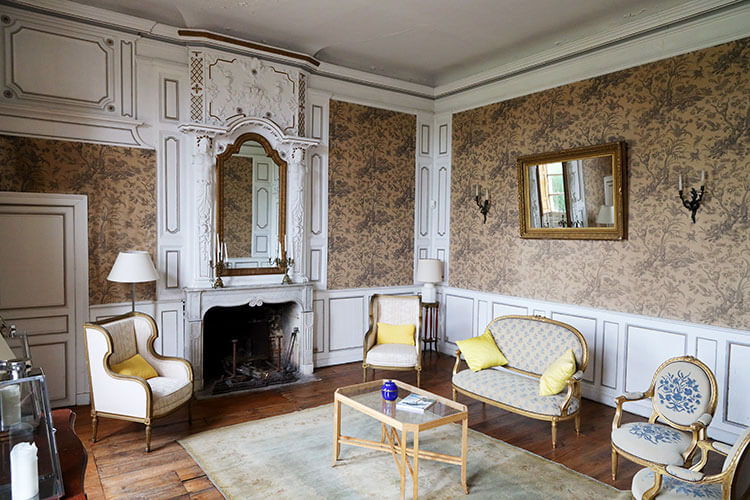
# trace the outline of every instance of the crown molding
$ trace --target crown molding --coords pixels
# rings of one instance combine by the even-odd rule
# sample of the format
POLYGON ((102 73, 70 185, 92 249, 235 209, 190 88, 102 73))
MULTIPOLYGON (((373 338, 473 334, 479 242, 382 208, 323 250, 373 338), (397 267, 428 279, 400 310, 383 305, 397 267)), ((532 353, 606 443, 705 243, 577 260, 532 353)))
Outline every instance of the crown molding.
POLYGON ((491 79, 479 82, 467 88, 446 94, 435 98, 435 112, 456 112, 533 93, 571 83, 706 48, 750 36, 750 2, 742 0, 731 7, 714 11, 710 14, 675 24, 663 29, 654 29, 646 34, 635 36, 591 50, 584 50, 579 54, 555 61, 524 65, 520 62, 512 68, 506 67, 507 72, 491 79))

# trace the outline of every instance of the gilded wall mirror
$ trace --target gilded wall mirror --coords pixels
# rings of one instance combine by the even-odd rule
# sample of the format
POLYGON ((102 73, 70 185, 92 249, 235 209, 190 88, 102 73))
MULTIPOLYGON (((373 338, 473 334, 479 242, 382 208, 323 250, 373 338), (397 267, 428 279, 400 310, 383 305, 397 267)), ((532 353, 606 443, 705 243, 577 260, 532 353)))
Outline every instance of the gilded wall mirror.
POLYGON ((218 240, 216 261, 223 264, 217 267, 217 275, 229 276, 267 274, 281 274, 286 271, 276 264, 276 258, 281 259, 285 254, 286 186, 286 163, 263 136, 255 133, 248 133, 242 135, 222 153, 217 156, 217 226, 218 240))
POLYGON ((627 194, 626 147, 624 141, 555 152, 527 155, 518 158, 520 234, 522 238, 565 239, 626 239, 627 230, 627 194))

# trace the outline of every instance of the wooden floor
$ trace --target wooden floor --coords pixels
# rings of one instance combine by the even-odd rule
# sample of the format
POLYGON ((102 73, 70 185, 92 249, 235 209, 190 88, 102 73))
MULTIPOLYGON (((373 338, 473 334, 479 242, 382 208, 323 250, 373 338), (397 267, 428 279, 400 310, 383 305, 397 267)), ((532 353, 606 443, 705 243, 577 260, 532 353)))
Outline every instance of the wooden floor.
MULTIPOLYGON (((145 452, 144 425, 102 418, 99 425, 98 442, 92 445, 89 406, 73 407, 77 414, 76 431, 88 449, 89 457, 85 485, 89 500, 124 498, 162 499, 173 498, 217 499, 223 498, 176 440, 197 432, 317 406, 333 401, 333 392, 338 387, 361 382, 362 371, 360 362, 315 370, 320 381, 240 395, 232 395, 193 402, 193 424, 188 426, 186 409, 156 422, 153 433, 151 454, 145 452)), ((574 470, 624 490, 629 489, 632 476, 639 468, 621 458, 618 480, 613 482, 610 475, 610 434, 614 408, 587 400, 583 404, 581 436, 576 436, 572 421, 558 424, 558 448, 551 449, 550 423, 526 418, 459 396, 459 401, 469 405, 469 427, 562 464, 574 470)), ((425 354, 421 387, 447 397, 451 396, 450 377, 454 359, 444 355, 425 354)), ((415 372, 392 372, 376 371, 376 378, 393 377, 415 385, 415 372)), ((623 421, 643 420, 627 413, 623 421)))

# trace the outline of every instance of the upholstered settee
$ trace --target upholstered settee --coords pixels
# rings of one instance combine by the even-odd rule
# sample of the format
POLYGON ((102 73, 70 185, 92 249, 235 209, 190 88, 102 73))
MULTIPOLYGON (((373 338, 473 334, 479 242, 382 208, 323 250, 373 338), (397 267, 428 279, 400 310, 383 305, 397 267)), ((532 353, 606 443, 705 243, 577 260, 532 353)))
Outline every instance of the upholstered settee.
POLYGON ((499 349, 509 363, 503 366, 474 371, 469 369, 459 370, 462 361, 460 349, 456 353, 457 357, 452 376, 453 400, 460 393, 497 407, 529 417, 551 422, 552 446, 556 446, 557 422, 575 418, 576 433, 580 433, 581 381, 589 357, 587 344, 581 333, 570 325, 538 316, 503 316, 493 320, 487 327, 499 349), (559 394, 540 396, 539 380, 547 368, 569 350, 573 351, 577 371, 565 381, 565 388, 559 394))

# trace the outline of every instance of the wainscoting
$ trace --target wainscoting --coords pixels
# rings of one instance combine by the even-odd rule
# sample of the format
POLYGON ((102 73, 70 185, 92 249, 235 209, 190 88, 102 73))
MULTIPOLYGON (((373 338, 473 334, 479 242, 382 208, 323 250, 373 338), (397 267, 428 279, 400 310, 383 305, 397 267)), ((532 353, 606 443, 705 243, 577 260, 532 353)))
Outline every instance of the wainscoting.
MULTIPOLYGON (((692 354, 708 365, 716 376, 719 388, 718 406, 709 430, 709 436, 732 443, 744 427, 750 425, 750 369, 750 332, 655 318, 522 298, 505 296, 456 288, 445 287, 440 290, 439 299, 441 305, 440 344, 441 352, 455 354, 456 341, 482 334, 486 325, 495 317, 510 314, 539 315, 570 324, 579 330, 586 339, 591 353, 582 388, 584 397, 612 406, 615 397, 627 391, 647 390, 656 367, 669 357, 692 354)), ((625 404, 625 410, 647 417, 650 413, 650 405, 641 403, 625 404)))

